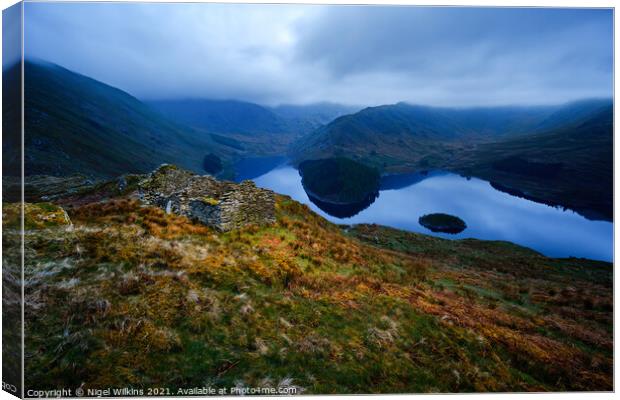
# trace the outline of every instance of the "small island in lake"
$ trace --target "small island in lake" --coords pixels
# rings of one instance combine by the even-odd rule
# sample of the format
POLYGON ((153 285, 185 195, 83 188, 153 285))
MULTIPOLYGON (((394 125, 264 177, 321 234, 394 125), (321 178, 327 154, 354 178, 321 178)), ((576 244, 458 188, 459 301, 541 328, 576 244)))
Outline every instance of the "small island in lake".
POLYGON ((461 232, 467 228, 466 223, 460 218, 448 214, 438 213, 424 215, 419 218, 419 223, 426 228, 434 232, 441 232, 453 234, 456 234, 461 232))
POLYGON ((326 159, 304 161, 299 166, 299 171, 302 178, 302 185, 310 200, 321 209, 331 215, 341 218, 348 218, 358 213, 373 203, 378 196, 380 185, 380 174, 376 169, 346 158, 338 157, 326 159))

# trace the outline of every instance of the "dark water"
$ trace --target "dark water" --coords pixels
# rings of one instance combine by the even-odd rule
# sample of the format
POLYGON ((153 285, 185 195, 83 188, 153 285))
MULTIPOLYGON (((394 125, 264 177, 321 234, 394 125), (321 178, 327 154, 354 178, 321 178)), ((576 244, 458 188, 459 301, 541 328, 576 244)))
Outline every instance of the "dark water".
POLYGON ((351 217, 341 218, 328 214, 311 201, 301 185, 301 178, 297 170, 287 165, 280 165, 253 179, 257 185, 291 197, 310 206, 316 212, 332 222, 343 224, 374 223, 450 239, 471 238, 508 241, 528 247, 552 257, 582 257, 599 260, 611 261, 613 256, 613 224, 605 221, 591 221, 572 211, 552 207, 517 197, 494 189, 489 182, 474 178, 468 179, 451 173, 439 172, 393 176, 384 179, 378 198, 351 217), (432 213, 445 213, 457 216, 466 222, 468 228, 458 234, 433 233, 419 224, 418 217, 432 213))
POLYGON ((240 160, 235 166, 235 181, 240 182, 244 180, 251 180, 265 174, 279 166, 286 164, 288 158, 280 156, 273 156, 271 157, 253 157, 240 160))

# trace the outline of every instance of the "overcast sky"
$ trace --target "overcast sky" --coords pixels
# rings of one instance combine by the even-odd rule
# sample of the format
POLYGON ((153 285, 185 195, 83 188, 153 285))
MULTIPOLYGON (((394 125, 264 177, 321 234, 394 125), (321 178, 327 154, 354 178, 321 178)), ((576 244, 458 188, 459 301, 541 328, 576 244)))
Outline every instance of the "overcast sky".
POLYGON ((142 99, 185 98, 199 97, 243 100, 269 104, 328 101, 360 105, 386 104, 401 101, 422 104, 457 106, 559 103, 585 97, 612 96, 613 58, 613 15, 611 10, 593 9, 430 8, 426 7, 195 4, 125 3, 25 3, 25 57, 35 57, 56 63, 122 89, 142 99))

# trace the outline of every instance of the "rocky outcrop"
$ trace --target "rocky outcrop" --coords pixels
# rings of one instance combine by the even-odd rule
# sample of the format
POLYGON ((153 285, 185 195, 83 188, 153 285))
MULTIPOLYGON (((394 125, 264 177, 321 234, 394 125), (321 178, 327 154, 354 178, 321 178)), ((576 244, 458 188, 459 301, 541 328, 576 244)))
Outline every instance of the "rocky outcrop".
POLYGON ((249 224, 263 225, 275 223, 275 200, 274 193, 268 190, 257 188, 252 181, 245 181, 239 184, 226 181, 220 181, 210 176, 200 176, 172 165, 163 165, 150 174, 139 184, 138 195, 145 203, 158 206, 170 212, 186 216, 191 219, 223 231, 240 228, 249 224))

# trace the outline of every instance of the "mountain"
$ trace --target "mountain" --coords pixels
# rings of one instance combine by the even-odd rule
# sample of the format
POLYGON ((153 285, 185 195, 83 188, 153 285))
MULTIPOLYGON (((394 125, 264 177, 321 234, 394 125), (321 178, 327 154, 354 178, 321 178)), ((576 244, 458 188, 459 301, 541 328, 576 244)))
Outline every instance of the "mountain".
POLYGON ((292 120, 294 119, 306 121, 315 125, 316 128, 326 124, 339 117, 348 114, 352 114, 363 108, 359 106, 351 106, 327 102, 320 102, 304 105, 284 104, 271 108, 277 115, 292 120))
POLYGON ((613 102, 607 98, 574 102, 559 106, 455 109, 414 106, 403 103, 365 109, 355 114, 341 117, 291 145, 291 154, 297 164, 307 160, 346 157, 388 173, 410 172, 437 169, 447 170, 491 181, 499 189, 550 205, 568 207, 591 219, 611 220, 613 216, 613 102))
POLYGON ((538 132, 542 132, 563 126, 568 126, 579 122, 601 113, 606 113, 613 104, 611 99, 587 99, 569 103, 557 108, 541 122, 537 124, 534 130, 538 132))
POLYGON ((244 152, 249 156, 261 155, 266 156, 283 155, 291 142, 316 129, 319 125, 311 120, 303 118, 288 118, 280 115, 268 108, 257 104, 234 100, 192 99, 180 99, 176 100, 165 100, 151 101, 147 103, 172 120, 191 127, 211 136, 215 141, 244 152))
POLYGON ((358 111, 361 107, 349 106, 326 102, 303 105, 284 104, 274 107, 268 107, 253 103, 235 100, 193 99, 175 99, 171 100, 156 100, 146 102, 168 117, 186 125, 221 135, 259 135, 297 133, 301 134, 310 132, 340 116, 358 111))
POLYGON ((500 392, 614 390, 613 264, 582 259, 554 259, 504 241, 449 240, 372 225, 339 226, 331 223, 291 198, 251 188, 249 183, 214 182, 209 178, 191 179, 191 174, 164 168, 164 175, 135 176, 121 192, 116 180, 48 202, 23 204, 28 240, 23 241, 21 203, 3 203, 3 248, 5 295, 19 300, 19 279, 24 260, 25 302, 8 302, 9 312, 25 320, 26 387, 45 389, 82 386, 92 391, 125 386, 129 380, 136 387, 162 387, 174 394, 208 385, 217 388, 272 388, 274 392, 317 394, 500 392), (238 195, 266 216, 259 225, 250 220, 231 218, 240 227, 224 231, 181 215, 188 210, 208 218, 221 216, 204 210, 226 208, 234 214, 251 212, 235 203, 238 195), (199 204, 186 211, 164 205, 157 197, 190 190, 199 204))
POLYGON ((22 73, 20 64, 13 65, 13 67, 3 70, 2 79, 2 148, 3 170, 3 176, 21 176, 21 131, 22 111, 21 107, 22 95, 21 91, 22 73))
MULTIPOLYGON (((493 143, 485 143, 480 145, 473 151, 461 153, 448 163, 447 167, 465 174, 482 178, 493 182, 497 188, 528 198, 553 205, 559 205, 573 209, 590 218, 612 220, 613 216, 613 106, 608 103, 601 108, 595 107, 591 109, 591 115, 579 112, 581 108, 571 114, 577 121, 534 134, 515 137, 493 143)), ((561 110, 553 116, 552 122, 559 121, 558 115, 565 115, 566 110, 561 110)), ((547 122, 542 126, 550 126, 547 122)))
MULTIPOLYGON (((176 163, 194 171, 203 171, 203 161, 207 155, 212 154, 226 161, 234 155, 235 150, 217 143, 207 136, 168 120, 156 111, 125 92, 54 64, 36 61, 26 61, 24 68, 25 110, 25 175, 41 174, 61 176, 79 173, 94 177, 110 177, 122 174, 148 171, 162 163, 176 163)), ((12 158, 5 161, 3 166, 9 171, 16 171, 19 159, 12 158)))
POLYGON ((292 156, 297 161, 335 156, 347 156, 377 167, 384 171, 396 172, 409 171, 448 160, 455 154, 479 142, 494 141, 510 136, 528 133, 540 132, 564 125, 569 125, 611 104, 609 99, 597 99, 578 102, 560 106, 521 107, 455 108, 430 107, 403 103, 367 108, 357 113, 341 117, 296 141, 291 147, 292 156))
POLYGON ((167 100, 151 101, 147 103, 168 117, 186 125, 218 134, 241 134, 245 135, 266 134, 281 134, 288 132, 289 128, 286 122, 272 111, 257 104, 233 100, 186 99, 184 100, 167 100))

